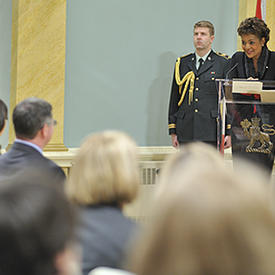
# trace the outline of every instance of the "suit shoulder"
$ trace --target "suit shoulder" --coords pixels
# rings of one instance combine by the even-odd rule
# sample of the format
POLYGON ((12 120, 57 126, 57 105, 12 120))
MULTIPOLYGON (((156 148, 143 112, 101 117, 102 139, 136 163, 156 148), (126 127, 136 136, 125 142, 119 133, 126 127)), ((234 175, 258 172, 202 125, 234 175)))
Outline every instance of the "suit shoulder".
POLYGON ((49 173, 50 171, 50 175, 55 182, 56 180, 56 183, 64 183, 66 176, 62 168, 57 165, 56 163, 49 159, 47 159, 48 161, 48 165, 47 169, 49 173))
POLYGON ((62 168, 55 163, 55 162, 48 158, 44 157, 44 159, 48 164, 48 166, 55 170, 62 171, 63 172, 62 168))

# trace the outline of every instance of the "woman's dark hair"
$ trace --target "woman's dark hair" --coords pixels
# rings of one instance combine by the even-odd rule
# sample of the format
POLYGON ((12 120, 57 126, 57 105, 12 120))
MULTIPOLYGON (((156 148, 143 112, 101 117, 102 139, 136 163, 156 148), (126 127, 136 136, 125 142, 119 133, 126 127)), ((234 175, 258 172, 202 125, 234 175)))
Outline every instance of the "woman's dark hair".
POLYGON ((263 20, 256 17, 250 17, 252 18, 247 18, 241 22, 237 30, 237 31, 240 36, 250 34, 252 34, 256 36, 260 39, 265 38, 265 45, 269 40, 269 36, 270 30, 267 26, 265 22, 263 20))

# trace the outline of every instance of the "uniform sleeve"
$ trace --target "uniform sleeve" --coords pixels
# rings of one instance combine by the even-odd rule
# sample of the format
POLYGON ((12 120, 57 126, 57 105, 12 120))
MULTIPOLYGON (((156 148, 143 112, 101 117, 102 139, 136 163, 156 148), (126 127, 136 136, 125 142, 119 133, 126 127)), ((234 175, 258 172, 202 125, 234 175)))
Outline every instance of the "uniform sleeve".
POLYGON ((226 124, 225 132, 225 136, 227 136, 231 134, 231 120, 229 114, 226 115, 226 120, 225 124, 226 124))
POLYGON ((176 134, 176 114, 178 110, 178 103, 180 99, 179 90, 179 88, 176 82, 175 77, 175 73, 174 71, 172 85, 171 89, 169 106, 168 117, 168 123, 169 135, 174 134, 176 134))

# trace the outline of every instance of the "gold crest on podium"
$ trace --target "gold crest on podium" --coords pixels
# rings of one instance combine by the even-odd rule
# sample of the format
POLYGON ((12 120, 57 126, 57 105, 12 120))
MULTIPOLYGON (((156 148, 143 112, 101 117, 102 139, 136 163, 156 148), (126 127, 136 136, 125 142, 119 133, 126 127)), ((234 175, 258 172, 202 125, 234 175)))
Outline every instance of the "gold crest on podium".
POLYGON ((267 154, 270 154, 273 148, 273 145, 270 139, 270 135, 275 135, 275 130, 273 125, 265 124, 264 123, 261 127, 260 125, 260 121, 261 119, 257 117, 253 117, 250 122, 248 119, 244 119, 240 124, 243 130, 244 134, 244 135, 248 137, 250 141, 248 146, 246 148, 246 152, 255 152, 267 154))

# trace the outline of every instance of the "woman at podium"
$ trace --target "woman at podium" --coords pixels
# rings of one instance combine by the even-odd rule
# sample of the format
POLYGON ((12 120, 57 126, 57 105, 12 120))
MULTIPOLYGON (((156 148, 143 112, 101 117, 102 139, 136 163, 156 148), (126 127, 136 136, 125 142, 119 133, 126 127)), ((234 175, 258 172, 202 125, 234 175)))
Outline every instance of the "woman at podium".
POLYGON ((248 18, 241 22, 239 26, 237 31, 241 39, 243 52, 237 52, 232 56, 231 63, 231 68, 235 67, 230 73, 230 78, 240 78, 266 80, 275 80, 275 52, 270 51, 267 46, 269 39, 270 30, 267 26, 264 21, 255 17, 251 17, 253 18, 248 18))
MULTIPOLYGON (((252 101, 257 102, 261 101, 260 95, 250 94, 232 94, 235 101, 242 101, 249 102, 246 104, 235 103, 230 110, 232 117, 232 148, 233 160, 236 156, 247 158, 263 166, 271 173, 274 159, 275 135, 275 113, 274 106, 248 103, 252 101), (266 128, 270 129, 267 132, 266 128)), ((228 72, 228 78, 233 79, 270 80, 275 81, 275 52, 270 51, 267 46, 269 39, 270 30, 264 21, 256 17, 248 18, 241 22, 237 30, 238 34, 241 39, 243 51, 237 52, 233 55, 230 64, 230 69, 228 72)), ((275 90, 275 87, 270 88, 275 90)))

